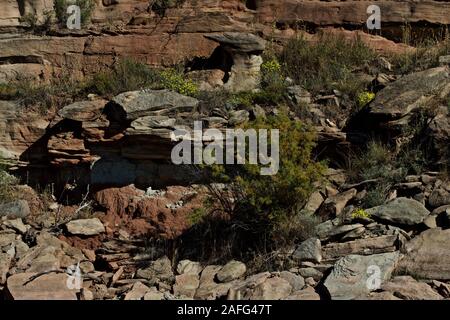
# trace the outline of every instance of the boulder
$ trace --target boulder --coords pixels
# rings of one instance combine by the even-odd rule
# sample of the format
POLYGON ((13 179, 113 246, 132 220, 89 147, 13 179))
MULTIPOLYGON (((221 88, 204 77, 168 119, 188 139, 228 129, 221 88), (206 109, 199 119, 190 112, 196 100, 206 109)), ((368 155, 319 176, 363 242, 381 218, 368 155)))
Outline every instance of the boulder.
POLYGON ((124 300, 141 300, 143 297, 144 299, 145 294, 150 291, 150 288, 145 285, 141 282, 140 281, 133 284, 133 285, 132 289, 125 295, 124 300))
POLYGON ((28 230, 31 227, 24 224, 21 218, 19 218, 12 220, 8 220, 4 222, 4 225, 20 233, 21 234, 25 234, 28 230))
POLYGON ((392 223, 402 225, 416 225, 422 223, 424 220, 430 213, 421 203, 415 200, 407 198, 401 197, 402 198, 397 198, 385 204, 366 210, 367 213, 376 218, 392 223))
POLYGON ((372 280, 379 280, 380 284, 389 279, 399 259, 399 252, 384 253, 366 256, 356 255, 349 255, 338 260, 335 264, 331 272, 325 280, 324 284, 330 295, 332 300, 339 300, 362 299, 366 298, 369 292, 378 289, 376 281, 372 284, 372 280), (378 276, 376 273, 378 267, 380 272, 378 276), (372 278, 379 276, 379 279, 372 278))
POLYGON ((175 283, 173 287, 173 291, 174 295, 184 297, 193 298, 200 283, 198 274, 188 273, 183 273, 185 274, 177 275, 175 278, 175 283))
POLYGON ((144 300, 163 300, 164 298, 164 293, 158 291, 156 287, 152 287, 145 293, 144 298, 144 300))
POLYGON ((136 277, 149 280, 155 282, 158 280, 163 281, 172 282, 174 278, 170 259, 165 256, 152 262, 150 266, 146 268, 137 270, 136 277))
POLYGON ((93 236, 105 232, 105 228, 101 221, 97 218, 93 218, 89 219, 85 219, 73 220, 67 223, 66 225, 68 232, 74 235, 93 236))
POLYGON ((429 204, 432 208, 435 208, 447 205, 450 205, 450 192, 449 192, 443 188, 439 187, 434 189, 430 195, 428 200, 429 204))
POLYGON ((176 269, 178 274, 180 275, 185 274, 194 274, 199 275, 202 270, 200 263, 191 261, 189 260, 181 260, 178 264, 176 269))
POLYGON ((221 282, 228 282, 232 281, 241 277, 245 274, 246 270, 246 266, 243 262, 235 261, 234 260, 229 262, 218 272, 216 276, 218 281, 221 282))
POLYGON ((308 239, 304 241, 297 247, 292 256, 294 260, 301 261, 310 261, 320 263, 322 259, 321 243, 319 239, 314 237, 308 239))
POLYGON ((256 286, 251 296, 250 295, 250 300, 279 300, 284 299, 290 295, 292 291, 292 287, 287 280, 278 277, 274 277, 268 279, 262 283, 256 286))
POLYGON ((195 108, 196 108, 199 102, 197 99, 190 97, 168 90, 143 90, 141 91, 133 91, 121 93, 113 98, 111 103, 105 108, 105 113, 113 119, 117 121, 130 120, 134 120, 146 116, 166 116, 184 112, 191 112, 195 108))
POLYGON ((339 243, 340 242, 330 243, 322 247, 323 258, 326 260, 330 260, 351 254, 364 255, 368 255, 386 252, 392 252, 398 250, 398 245, 399 235, 383 235, 383 236, 368 238, 361 239, 339 243))
POLYGON ((374 100, 370 104, 369 115, 378 117, 389 120, 397 119, 403 117, 412 111, 424 105, 428 102, 439 92, 450 85, 450 75, 448 67, 439 67, 415 73, 409 74, 392 83, 385 88, 378 92, 374 100))
POLYGON ((407 300, 440 300, 444 298, 441 296, 431 288, 431 286, 423 282, 419 282, 410 276, 397 276, 390 281, 383 284, 382 286, 382 290, 390 292, 395 296, 402 299, 407 300))
POLYGON ((303 277, 299 275, 294 274, 288 271, 282 271, 279 276, 283 279, 287 281, 291 286, 293 291, 297 291, 301 290, 305 286, 305 282, 303 277))
POLYGON ((0 204, 0 217, 5 216, 10 217, 23 218, 27 217, 30 213, 30 209, 27 201, 23 200, 16 200, 16 201, 0 204))
POLYGON ((8 278, 6 286, 6 296, 14 300, 77 300, 76 294, 77 290, 73 289, 69 289, 67 285, 69 278, 67 274, 57 273, 53 273, 42 275, 29 282, 30 278, 36 275, 36 273, 20 273, 12 275, 8 278))
POLYGON ((401 261, 398 268, 399 269, 399 273, 411 275, 418 279, 441 280, 450 280, 450 249, 448 245, 450 242, 450 229, 444 230, 440 228, 433 228, 423 232, 405 244, 405 256, 401 261))
POLYGON ((200 280, 200 284, 195 294, 195 299, 214 300, 221 297, 226 296, 231 287, 236 284, 233 282, 223 283, 219 283, 215 282, 216 276, 218 272, 222 269, 222 266, 210 265, 205 267, 201 273, 200 280))
POLYGON ((291 292, 293 293, 284 299, 287 300, 320 300, 320 295, 315 291, 313 287, 308 287, 302 290, 298 291, 291 292))
POLYGON ((13 257, 11 254, 7 253, 2 253, 0 250, 0 285, 1 285, 5 284, 7 277, 11 264, 13 257))
POLYGON ((341 214, 342 211, 349 201, 354 198, 358 191, 354 188, 348 190, 338 194, 330 197, 325 200, 322 205, 319 209, 318 214, 324 217, 329 217, 333 218, 341 214))
POLYGON ((364 227, 364 225, 359 223, 347 225, 341 225, 335 226, 332 221, 329 220, 325 222, 318 225, 315 230, 316 232, 317 237, 321 240, 325 240, 329 238, 342 236, 343 235, 353 230, 358 229, 362 227, 364 227))
POLYGON ((307 202, 302 210, 302 212, 304 212, 308 214, 314 214, 319 208, 322 204, 324 200, 322 194, 318 191, 312 193, 307 202))
POLYGON ((58 111, 58 115, 62 118, 80 122, 87 121, 94 121, 101 116, 102 111, 107 102, 106 100, 100 99, 102 100, 84 101, 78 101, 64 107, 58 111))

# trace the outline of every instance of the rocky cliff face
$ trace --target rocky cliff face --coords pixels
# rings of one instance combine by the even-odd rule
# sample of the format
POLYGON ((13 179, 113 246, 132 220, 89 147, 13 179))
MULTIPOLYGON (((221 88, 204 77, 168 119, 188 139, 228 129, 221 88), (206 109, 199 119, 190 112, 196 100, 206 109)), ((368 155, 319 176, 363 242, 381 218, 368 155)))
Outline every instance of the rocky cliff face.
MULTIPOLYGON (((67 69, 81 77, 111 65, 118 57, 129 56, 137 58, 151 65, 171 65, 198 57, 209 58, 218 44, 203 36, 226 31, 251 32, 282 39, 291 36, 299 29, 315 33, 325 28, 342 28, 350 30, 363 28, 368 17, 366 11, 370 3, 362 1, 348 1, 342 2, 289 0, 285 1, 256 0, 252 1, 228 0, 183 1, 181 5, 165 10, 163 14, 152 10, 147 1, 96 1, 92 17, 92 23, 78 31, 57 30, 50 27, 44 37, 26 28, 25 16, 35 15, 38 22, 43 20, 46 12, 52 8, 52 0, 22 1, 3 1, 0 16, 0 81, 16 78, 20 75, 40 79, 49 78, 51 73, 67 69)), ((404 25, 424 27, 425 33, 450 23, 448 13, 450 4, 445 1, 427 1, 423 2, 403 1, 383 1, 376 4, 381 7, 383 28, 383 35, 397 42, 401 42, 401 30, 404 25)), ((404 50, 403 46, 378 37, 360 33, 361 37, 381 50, 393 51, 404 50)))

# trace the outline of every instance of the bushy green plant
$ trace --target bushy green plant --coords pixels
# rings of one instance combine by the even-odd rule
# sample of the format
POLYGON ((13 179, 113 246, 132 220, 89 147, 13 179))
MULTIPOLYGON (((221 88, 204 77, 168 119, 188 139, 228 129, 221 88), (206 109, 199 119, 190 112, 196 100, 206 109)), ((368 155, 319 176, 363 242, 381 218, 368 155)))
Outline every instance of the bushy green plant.
POLYGON ((40 83, 27 78, 23 78, 0 85, 0 99, 11 100, 16 100, 25 107, 37 107, 40 112, 44 113, 49 109, 53 107, 59 108, 68 103, 70 103, 75 99, 79 98, 84 89, 84 83, 73 79, 66 75, 60 75, 59 77, 55 77, 48 83, 40 83))
POLYGON ((259 119, 247 125, 246 128, 263 129, 279 129, 280 135, 279 145, 280 166, 277 174, 270 176, 260 175, 261 165, 246 164, 240 167, 216 165, 212 167, 212 176, 214 180, 228 183, 230 187, 226 193, 216 192, 210 193, 221 205, 221 209, 229 214, 230 220, 236 228, 244 230, 249 236, 253 235, 255 241, 265 240, 272 246, 282 246, 300 239, 304 237, 311 226, 300 222, 306 220, 298 213, 310 194, 314 189, 314 184, 320 180, 324 169, 324 165, 313 160, 311 153, 315 143, 315 135, 309 127, 300 122, 289 119, 286 114, 283 112, 276 116, 270 116, 266 119, 259 119), (231 197, 233 201, 227 201, 226 197, 231 197))
POLYGON ((369 208, 384 203, 393 186, 397 183, 402 182, 408 174, 420 174, 423 170, 426 164, 423 155, 419 149, 411 146, 406 146, 398 152, 394 152, 391 148, 377 141, 370 141, 365 149, 352 160, 352 169, 349 171, 351 180, 356 181, 371 180, 375 181, 368 185, 367 194, 363 200, 363 208, 369 208))
POLYGON ((98 73, 89 81, 88 85, 89 91, 96 93, 102 96, 111 97, 123 92, 128 91, 139 90, 147 88, 154 88, 158 87, 161 81, 161 77, 157 71, 144 64, 128 58, 124 58, 119 61, 110 69, 98 73))
POLYGON ((352 219, 370 219, 371 217, 371 216, 368 212, 361 208, 357 208, 359 209, 354 210, 351 215, 352 219))
POLYGON ((185 77, 183 73, 178 72, 174 69, 167 69, 160 72, 161 79, 161 83, 164 88, 175 91, 181 94, 192 96, 196 95, 199 91, 198 87, 192 80, 185 77))
POLYGON ((356 79, 352 72, 358 68, 362 68, 376 57, 375 51, 366 45, 358 38, 354 40, 347 40, 342 37, 330 35, 322 35, 318 41, 312 42, 308 41, 302 37, 296 37, 291 39, 285 46, 281 55, 281 62, 284 73, 306 89, 314 93, 324 89, 328 90, 333 89, 347 90, 346 94, 355 98, 362 88, 361 82, 355 83, 356 79))
POLYGON ((0 203, 2 203, 10 201, 14 199, 14 193, 15 195, 14 186, 18 184, 18 179, 11 175, 7 173, 4 169, 5 168, 0 167, 0 203))
POLYGON ((372 101, 375 97, 375 94, 371 92, 365 91, 359 94, 357 98, 358 105, 361 109, 362 108, 372 101))
POLYGON ((81 17, 80 15, 81 24, 84 25, 88 23, 91 17, 93 11, 95 7, 95 2, 92 0, 76 0, 72 1, 66 0, 54 0, 54 9, 56 18, 61 26, 65 26, 68 18, 67 9, 72 4, 76 5, 80 7, 80 11, 81 17))
POLYGON ((438 66, 439 64, 439 57, 441 56, 450 54, 450 37, 440 42, 424 43, 419 43, 415 49, 392 55, 391 59, 394 67, 398 73, 405 74, 421 71, 438 66))

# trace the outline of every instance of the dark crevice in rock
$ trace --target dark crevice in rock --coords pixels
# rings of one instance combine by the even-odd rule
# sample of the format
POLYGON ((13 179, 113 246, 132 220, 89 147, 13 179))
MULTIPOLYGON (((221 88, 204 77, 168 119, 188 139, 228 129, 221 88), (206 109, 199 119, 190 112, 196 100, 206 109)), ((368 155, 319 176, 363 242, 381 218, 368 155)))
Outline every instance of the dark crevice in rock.
POLYGON ((257 10, 257 0, 246 0, 245 3, 246 8, 252 10, 257 10))
POLYGON ((30 63, 43 64, 44 62, 42 58, 43 57, 30 55, 28 56, 22 56, 18 55, 16 56, 12 56, 0 57, 0 65, 11 64, 26 64, 30 63))
POLYGON ((205 58, 201 57, 197 57, 192 60, 186 64, 186 68, 190 71, 203 70, 209 70, 218 69, 224 71, 225 75, 223 81, 225 83, 228 81, 229 73, 233 64, 233 60, 230 54, 219 45, 213 52, 210 57, 205 58))

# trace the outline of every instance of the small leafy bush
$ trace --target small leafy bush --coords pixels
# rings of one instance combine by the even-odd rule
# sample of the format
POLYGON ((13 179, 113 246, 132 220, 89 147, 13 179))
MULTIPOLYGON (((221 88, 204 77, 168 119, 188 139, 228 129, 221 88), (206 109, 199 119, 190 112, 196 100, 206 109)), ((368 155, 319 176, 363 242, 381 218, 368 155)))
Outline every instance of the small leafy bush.
POLYGON ((414 50, 398 54, 394 54, 391 58, 393 65, 398 73, 405 74, 421 71, 431 68, 439 66, 439 57, 445 55, 450 55, 450 37, 438 43, 422 43, 417 46, 414 50))
POLYGON ((122 92, 129 91, 139 90, 147 88, 154 88, 158 87, 161 80, 159 73, 145 64, 135 61, 132 59, 126 58, 121 60, 110 69, 98 73, 88 82, 88 88, 90 91, 105 97, 112 97, 122 92))
POLYGON ((420 174, 425 166, 424 157, 420 149, 409 146, 406 146, 398 152, 394 152, 392 149, 378 141, 370 141, 365 149, 359 155, 354 157, 351 170, 349 172, 351 181, 375 180, 375 182, 369 185, 367 190, 367 194, 362 203, 364 208, 370 208, 384 203, 393 186, 397 183, 402 182, 408 174, 420 174))
POLYGON ((357 100, 359 108, 362 108, 372 101, 375 97, 375 94, 371 92, 366 91, 359 94, 357 100))
POLYGON ((15 195, 15 193, 14 186, 18 184, 18 179, 11 175, 7 173, 4 169, 0 167, 0 203, 2 203, 10 201, 14 199, 15 195))
POLYGON ((368 212, 361 208, 359 208, 352 212, 352 216, 351 214, 352 219, 370 219, 371 217, 371 216, 368 212))
POLYGON ((178 72, 174 69, 167 69, 160 72, 161 79, 161 83, 164 88, 175 91, 181 94, 192 96, 195 96, 199 90, 197 85, 191 80, 186 78, 182 72, 178 72))
POLYGON ((283 112, 276 116, 270 116, 266 119, 259 119, 249 124, 244 128, 265 129, 279 129, 280 135, 279 147, 280 165, 278 173, 274 175, 264 176, 260 175, 261 165, 246 164, 241 166, 214 165, 211 169, 211 176, 213 181, 224 182, 229 186, 226 192, 221 192, 215 189, 210 192, 213 199, 212 203, 220 203, 219 210, 227 214, 233 230, 240 235, 234 237, 249 237, 253 243, 276 247, 282 247, 309 236, 313 227, 318 221, 310 217, 303 216, 299 213, 309 196, 314 190, 314 184, 321 180, 324 169, 324 164, 313 161, 311 152, 315 144, 315 135, 311 128, 298 121, 292 120, 283 112))
POLYGON ((364 67, 376 57, 375 51, 366 45, 358 38, 355 40, 347 40, 342 37, 330 35, 322 35, 318 41, 312 43, 301 37, 292 38, 285 46, 281 55, 280 59, 284 73, 306 89, 314 93, 324 90, 337 89, 342 91, 352 97, 356 97, 362 87, 360 82, 356 82, 356 79, 353 73, 356 69, 364 67))
POLYGON ((28 108, 35 107, 44 114, 51 108, 58 108, 70 103, 75 99, 79 99, 81 96, 84 89, 84 83, 73 79, 66 75, 61 75, 60 77, 54 78, 48 83, 39 83, 27 78, 21 78, 15 81, 0 85, 0 99, 11 100, 16 100, 23 106, 28 108))

